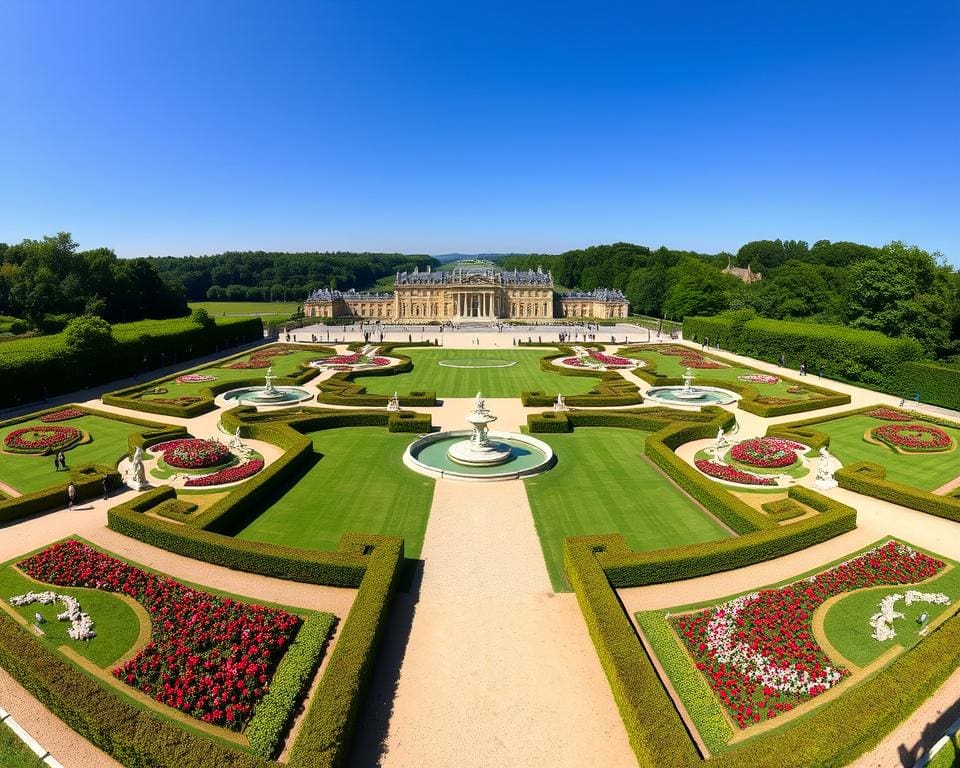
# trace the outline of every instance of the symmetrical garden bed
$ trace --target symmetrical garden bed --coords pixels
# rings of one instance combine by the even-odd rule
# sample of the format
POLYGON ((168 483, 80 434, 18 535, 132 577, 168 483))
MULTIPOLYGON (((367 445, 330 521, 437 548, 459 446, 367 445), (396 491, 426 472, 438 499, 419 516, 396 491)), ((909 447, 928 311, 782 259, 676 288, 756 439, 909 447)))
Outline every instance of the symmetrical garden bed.
MULTIPOLYGON (((675 634, 672 640, 656 629, 659 614, 642 614, 637 616, 648 633, 658 655, 671 656, 677 639, 689 656, 691 667, 672 660, 668 665, 682 697, 709 688, 726 717, 741 730, 774 719, 815 698, 842 682, 852 672, 846 659, 832 657, 833 645, 823 646, 823 617, 817 618, 818 609, 848 593, 876 587, 915 585, 937 576, 947 567, 945 562, 892 539, 811 576, 776 587, 742 595, 709 607, 669 613, 667 622, 675 634), (677 682, 692 675, 698 675, 705 686, 677 682)), ((860 635, 861 642, 873 643, 890 638, 873 636, 880 596, 867 592, 858 616, 845 615, 858 625, 846 631, 860 635)), ((913 590, 910 595, 941 606, 959 597, 939 598, 913 590)), ((700 702, 684 701, 689 706, 702 710, 700 702)))

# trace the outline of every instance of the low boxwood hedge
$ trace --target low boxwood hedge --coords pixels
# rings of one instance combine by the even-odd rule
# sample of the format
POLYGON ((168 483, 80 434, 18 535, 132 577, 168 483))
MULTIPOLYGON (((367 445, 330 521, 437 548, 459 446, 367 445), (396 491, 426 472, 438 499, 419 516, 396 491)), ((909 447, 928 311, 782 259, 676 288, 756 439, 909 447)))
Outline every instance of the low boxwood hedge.
POLYGON ((274 758, 293 719, 297 703, 302 700, 322 658, 323 652, 332 631, 335 617, 330 614, 315 614, 308 617, 299 629, 293 642, 283 656, 270 681, 268 692, 257 705, 244 733, 255 753, 266 759, 274 758))
POLYGON ((960 523, 960 499, 949 495, 939 495, 886 479, 886 469, 881 465, 865 461, 853 463, 842 468, 835 473, 835 478, 841 487, 865 495, 877 498, 915 510, 954 521, 960 523))
POLYGON ((762 503, 761 507, 771 518, 777 522, 782 522, 802 516, 806 514, 806 510, 793 499, 787 498, 762 503))

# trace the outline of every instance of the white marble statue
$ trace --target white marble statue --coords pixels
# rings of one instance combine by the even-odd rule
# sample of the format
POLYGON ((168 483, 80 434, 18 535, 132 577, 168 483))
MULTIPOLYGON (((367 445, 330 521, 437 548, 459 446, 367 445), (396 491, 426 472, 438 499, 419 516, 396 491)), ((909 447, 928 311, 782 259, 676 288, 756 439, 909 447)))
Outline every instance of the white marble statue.
POLYGON ((718 427, 718 430, 714 446, 716 452, 720 452, 729 445, 729 441, 727 439, 725 435, 722 427, 718 427))
POLYGON ((485 404, 485 400, 483 397, 481 392, 478 392, 476 396, 475 401, 474 411, 478 413, 483 413, 486 411, 485 404))
POLYGON ((834 477, 835 470, 834 461, 826 446, 821 446, 819 453, 819 458, 816 471, 816 477, 814 483, 814 487, 821 490, 827 490, 838 486, 838 484, 834 477))
POLYGON ((553 408, 555 412, 563 412, 571 410, 566 404, 564 398, 562 394, 558 394, 557 399, 555 403, 553 408))
POLYGON ((388 412, 398 412, 401 410, 399 402, 399 397, 397 392, 395 392, 388 402, 387 409, 388 412))
POLYGON ((143 463, 143 450, 139 445, 132 455, 126 478, 127 485, 136 490, 140 490, 149 487, 145 477, 145 469, 143 463))

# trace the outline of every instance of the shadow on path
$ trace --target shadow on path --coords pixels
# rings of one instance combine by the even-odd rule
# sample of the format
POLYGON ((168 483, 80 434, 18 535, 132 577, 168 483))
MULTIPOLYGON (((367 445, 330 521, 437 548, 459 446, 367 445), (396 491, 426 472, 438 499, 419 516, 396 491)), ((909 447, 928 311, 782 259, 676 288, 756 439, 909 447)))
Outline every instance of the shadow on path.
MULTIPOLYGON (((424 568, 424 560, 412 561, 407 592, 398 592, 394 599, 386 629, 373 670, 371 683, 363 704, 347 762, 348 768, 369 768, 379 765, 384 756, 394 699, 398 688, 400 671, 404 659, 419 598, 424 568)), ((401 589, 405 585, 401 576, 401 589)))

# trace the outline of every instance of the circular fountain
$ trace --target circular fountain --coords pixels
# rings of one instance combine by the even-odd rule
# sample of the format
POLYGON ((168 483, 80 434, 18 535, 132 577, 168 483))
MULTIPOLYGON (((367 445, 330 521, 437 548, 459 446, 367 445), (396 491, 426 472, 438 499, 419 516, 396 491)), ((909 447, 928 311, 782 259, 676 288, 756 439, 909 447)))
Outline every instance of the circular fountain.
POLYGON ((456 430, 423 436, 408 447, 404 455, 404 464, 416 472, 434 477, 474 480, 497 480, 514 479, 540 473, 554 464, 554 452, 545 442, 519 433, 491 432, 489 427, 497 418, 487 409, 482 394, 478 393, 472 411, 464 418, 473 428, 469 430, 456 430))
POLYGON ((692 387, 693 374, 688 366, 683 377, 684 386, 675 386, 653 387, 646 392, 644 398, 665 404, 676 406, 698 406, 714 404, 729 404, 739 399, 739 395, 729 390, 716 387, 702 386, 692 387))
POLYGON ((306 390, 298 387, 286 386, 277 387, 272 383, 277 377, 272 375, 272 366, 267 369, 265 376, 265 387, 243 387, 227 391, 222 397, 226 404, 236 404, 260 406, 288 406, 312 399, 313 395, 306 390))

